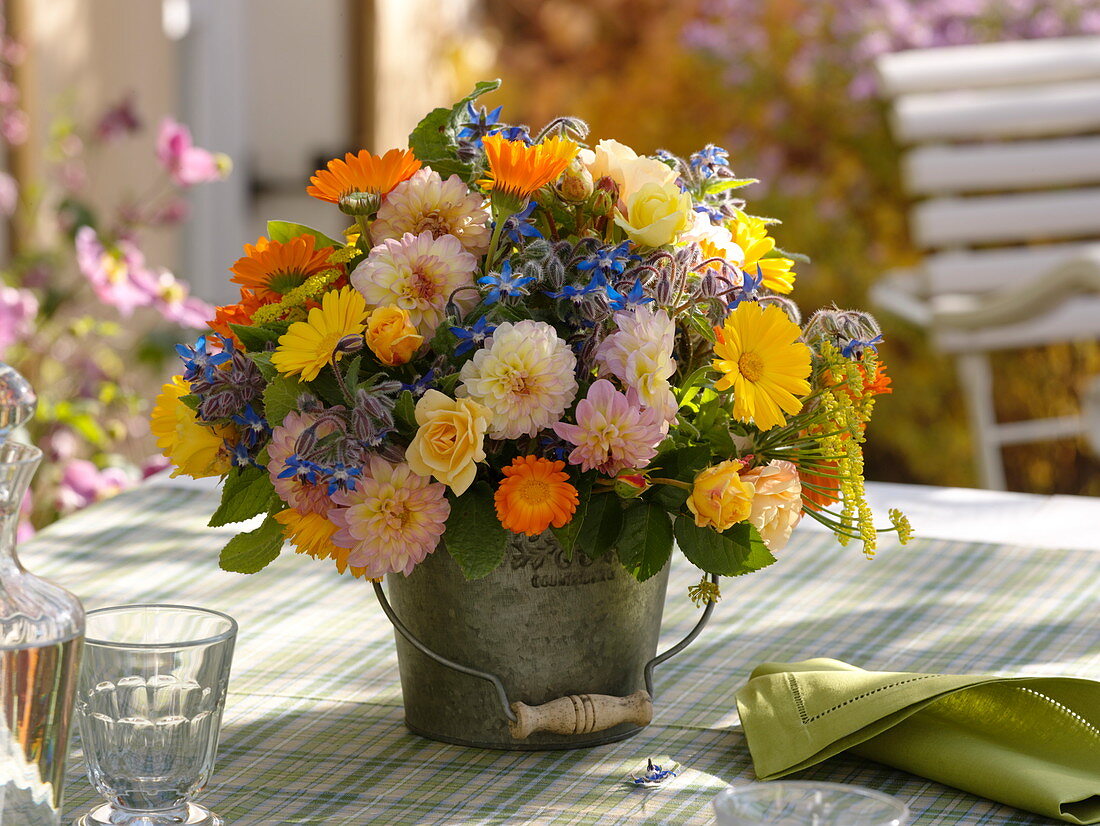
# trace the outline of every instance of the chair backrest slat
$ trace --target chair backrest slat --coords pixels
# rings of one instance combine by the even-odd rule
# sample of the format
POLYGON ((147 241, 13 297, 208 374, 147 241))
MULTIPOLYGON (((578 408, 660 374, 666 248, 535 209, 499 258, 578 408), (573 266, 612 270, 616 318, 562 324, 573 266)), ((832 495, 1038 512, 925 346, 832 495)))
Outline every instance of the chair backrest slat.
POLYGON ((1007 285, 1037 281, 1062 262, 1083 257, 1100 255, 1100 241, 1095 242, 1050 244, 1031 246, 1006 247, 982 251, 956 250, 930 254, 924 258, 923 268, 927 275, 928 288, 932 295, 951 293, 978 293, 1002 289, 1007 285))
POLYGON ((915 148, 904 159, 903 168, 907 190, 916 195, 937 195, 951 193, 989 192, 1050 187, 1058 187, 1100 183, 1100 136, 1021 141, 992 144, 932 145, 915 148))

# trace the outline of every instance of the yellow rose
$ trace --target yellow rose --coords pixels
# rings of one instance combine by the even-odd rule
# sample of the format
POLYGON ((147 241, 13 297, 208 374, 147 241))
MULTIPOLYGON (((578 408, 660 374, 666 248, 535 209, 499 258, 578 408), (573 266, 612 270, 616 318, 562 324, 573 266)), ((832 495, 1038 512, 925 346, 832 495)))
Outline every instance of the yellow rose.
POLYGON ((191 392, 190 385, 179 376, 175 376, 170 383, 163 385, 150 418, 150 426, 158 447, 176 467, 171 476, 183 474, 196 479, 227 474, 231 467, 230 451, 225 442, 226 438, 235 439, 237 434, 234 428, 205 426, 199 422, 195 412, 180 399, 191 392))
POLYGON ((743 463, 736 460, 729 460, 705 469, 696 476, 691 493, 687 501, 688 508, 694 514, 696 526, 711 527, 718 531, 724 531, 750 517, 755 489, 752 483, 744 480, 739 473, 743 463))
POLYGON ((675 183, 662 183, 649 182, 625 199, 626 213, 616 212, 615 221, 626 233, 631 240, 643 246, 658 247, 672 242, 691 226, 693 210, 691 198, 687 193, 682 193, 675 183))
POLYGON ((408 310, 391 305, 375 308, 367 318, 366 344, 380 361, 387 366, 394 366, 407 363, 424 341, 411 322, 408 310))
POLYGON ((800 479, 796 466, 789 461, 773 460, 767 465, 755 468, 745 474, 742 478, 755 488, 749 520, 757 529, 768 549, 773 552, 782 550, 802 516, 802 495, 800 479))
POLYGON ((476 463, 485 459, 483 443, 490 416, 488 408, 469 398, 453 400, 437 390, 428 390, 416 405, 415 414, 418 429, 406 452, 406 460, 412 471, 421 476, 432 476, 449 487, 457 495, 464 493, 472 483, 476 474, 476 463))

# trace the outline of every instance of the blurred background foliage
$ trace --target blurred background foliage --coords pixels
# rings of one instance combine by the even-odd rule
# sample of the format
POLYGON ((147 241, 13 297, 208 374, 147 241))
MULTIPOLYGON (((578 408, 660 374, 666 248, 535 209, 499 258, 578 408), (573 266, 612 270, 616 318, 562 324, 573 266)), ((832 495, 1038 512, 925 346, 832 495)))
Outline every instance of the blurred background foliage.
MULTIPOLYGON (((898 150, 891 137, 883 104, 876 96, 872 67, 875 56, 898 49, 1100 32, 1100 3, 1095 0, 730 0, 546 0, 538 3, 487 0, 485 18, 496 56, 494 68, 505 84, 492 103, 504 103, 507 120, 539 126, 557 114, 575 114, 590 122, 593 138, 615 138, 644 153, 663 148, 683 156, 713 141, 728 148, 735 173, 763 179, 746 191, 751 212, 783 220, 774 232, 781 247, 810 255, 813 264, 799 266, 795 295, 805 313, 830 303, 871 309, 866 288, 890 268, 915 264, 918 259, 906 232, 909 203, 899 179, 898 150)), ((925 333, 891 316, 881 318, 888 337, 881 351, 894 377, 894 394, 879 401, 868 445, 868 479, 966 486, 976 484, 966 416, 952 360, 931 350, 925 333)), ((1078 379, 1100 369, 1100 347, 1082 345, 996 354, 994 362, 1000 420, 1075 413, 1078 379)), ((1100 495, 1100 465, 1077 440, 1012 447, 1004 454, 1010 489, 1100 495)))

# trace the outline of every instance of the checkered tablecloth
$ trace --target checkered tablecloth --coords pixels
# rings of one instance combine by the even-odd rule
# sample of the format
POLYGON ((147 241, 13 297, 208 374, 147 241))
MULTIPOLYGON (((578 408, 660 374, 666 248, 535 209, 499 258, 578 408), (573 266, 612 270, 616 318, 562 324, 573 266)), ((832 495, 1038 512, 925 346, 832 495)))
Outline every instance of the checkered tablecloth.
MULTIPOLYGON (((336 575, 328 565, 288 552, 254 577, 219 571, 215 555, 231 532, 203 527, 216 502, 211 492, 145 486, 59 522, 20 550, 26 567, 63 583, 91 606, 149 601, 189 603, 228 611, 241 625, 216 772, 200 799, 236 826, 264 824, 504 824, 712 823, 710 801, 725 785, 754 779, 732 697, 755 663, 832 656, 870 669, 965 673, 1066 674, 1100 678, 1100 648, 1096 582, 1100 582, 1100 553, 1087 550, 1052 550, 941 540, 919 540, 905 549, 887 541, 873 562, 853 548, 840 548, 825 534, 799 531, 777 565, 739 580, 726 580, 713 622, 686 652, 657 669, 657 713, 651 726, 630 741, 586 750, 528 753, 475 750, 427 741, 404 730, 393 633, 366 584, 336 575), (652 755, 667 755, 683 764, 684 772, 668 786, 647 793, 620 782, 652 755)), ((898 796, 910 804, 916 824, 1037 824, 1049 821, 854 757, 840 756, 802 774, 801 778, 857 783, 898 796)), ((698 614, 685 595, 693 570, 674 563, 662 640, 672 642, 687 632, 698 614)), ((77 744, 70 760, 66 822, 94 801, 77 744)))

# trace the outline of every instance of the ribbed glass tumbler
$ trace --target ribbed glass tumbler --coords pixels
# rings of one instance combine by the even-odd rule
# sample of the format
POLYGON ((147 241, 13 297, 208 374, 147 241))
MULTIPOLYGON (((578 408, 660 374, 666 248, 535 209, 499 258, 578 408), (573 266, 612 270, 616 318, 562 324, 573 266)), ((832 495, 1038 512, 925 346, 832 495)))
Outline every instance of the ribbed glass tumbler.
POLYGON ((221 826, 223 820, 191 800, 204 787, 213 769, 237 629, 234 619, 216 611, 174 605, 135 605, 99 609, 88 613, 84 661, 81 669, 76 707, 88 776, 96 790, 108 800, 77 820, 75 826, 128 825, 137 826, 221 826))

